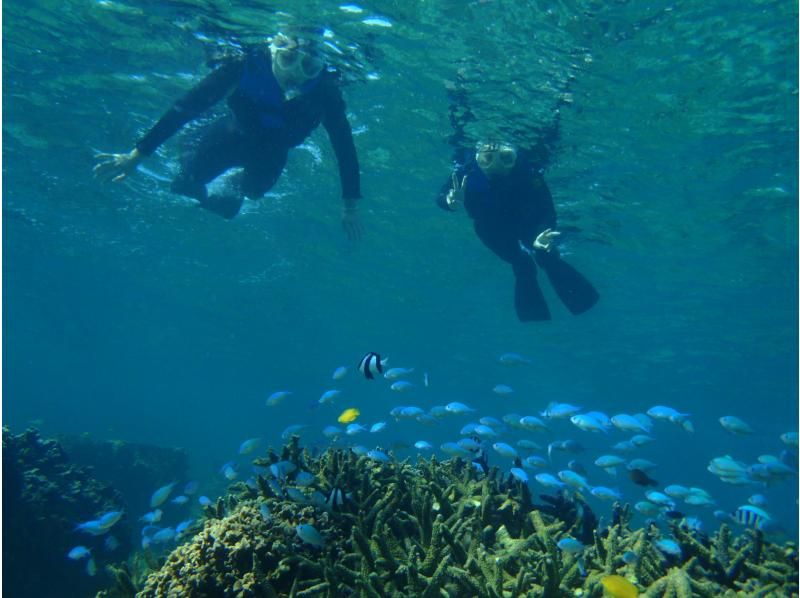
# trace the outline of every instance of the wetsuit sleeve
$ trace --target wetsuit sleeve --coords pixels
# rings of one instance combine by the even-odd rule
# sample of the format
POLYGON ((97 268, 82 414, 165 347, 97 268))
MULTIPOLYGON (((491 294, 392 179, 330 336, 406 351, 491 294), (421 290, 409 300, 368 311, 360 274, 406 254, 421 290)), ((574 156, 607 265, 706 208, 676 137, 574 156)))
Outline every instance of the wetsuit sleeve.
POLYGON ((178 131, 183 126, 200 115, 222 99, 239 81, 244 63, 241 59, 224 63, 213 71, 175 103, 141 139, 135 146, 141 154, 150 155, 163 143, 178 131))
POLYGON ((338 87, 332 86, 330 94, 325 98, 328 105, 322 123, 327 132, 337 159, 342 191, 342 195, 345 200, 353 200, 361 198, 359 165, 351 128, 346 116, 345 104, 338 87))
POLYGON ((547 229, 556 227, 556 214, 551 193, 542 176, 534 173, 531 178, 527 178, 523 184, 528 188, 519 190, 519 196, 524 198, 521 208, 519 226, 522 233, 521 240, 527 244, 531 244, 540 233, 547 229))

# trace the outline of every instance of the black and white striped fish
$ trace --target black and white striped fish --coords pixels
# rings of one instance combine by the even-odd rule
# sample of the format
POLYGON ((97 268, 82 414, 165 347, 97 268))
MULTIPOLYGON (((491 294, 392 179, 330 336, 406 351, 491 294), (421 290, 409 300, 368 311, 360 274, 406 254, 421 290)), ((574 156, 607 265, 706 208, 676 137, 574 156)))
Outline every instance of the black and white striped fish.
POLYGON ((383 375, 383 366, 387 359, 381 359, 380 354, 373 352, 369 352, 360 360, 358 367, 359 371, 368 379, 374 379, 378 374, 383 375))

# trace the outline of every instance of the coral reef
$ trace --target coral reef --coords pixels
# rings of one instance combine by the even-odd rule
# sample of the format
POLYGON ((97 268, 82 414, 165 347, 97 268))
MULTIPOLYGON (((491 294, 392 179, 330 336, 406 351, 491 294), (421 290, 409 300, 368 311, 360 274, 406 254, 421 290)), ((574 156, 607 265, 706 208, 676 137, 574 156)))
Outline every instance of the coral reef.
MULTIPOLYGON (((85 564, 67 559, 67 552, 76 545, 102 546, 103 539, 76 533, 76 523, 92 519, 100 513, 123 507, 122 496, 110 486, 93 478, 90 470, 71 463, 61 445, 54 440, 43 440, 35 429, 14 436, 7 428, 3 428, 3 574, 2 584, 5 595, 48 597, 64 596, 67 587, 70 595, 91 595, 101 587, 104 580, 86 575, 85 564)), ((130 529, 124 519, 114 527, 120 543, 119 554, 126 553, 130 548, 130 529)))
POLYGON ((653 543, 662 533, 654 528, 631 530, 629 509, 617 505, 611 528, 596 530, 594 516, 580 499, 549 498, 544 505, 534 505, 527 487, 502 475, 495 468, 485 476, 460 459, 386 463, 332 448, 317 457, 300 448, 296 437, 279 454, 271 450, 255 464, 266 468, 285 460, 297 467, 280 483, 260 476, 255 487, 235 483, 229 495, 208 510, 203 529, 188 543, 175 549, 160 569, 152 573, 137 596, 143 598, 162 596, 422 596, 484 596, 488 597, 604 595, 601 580, 608 575, 621 575, 633 582, 645 596, 769 595, 797 593, 797 551, 792 544, 781 547, 766 542, 760 532, 749 532, 734 540, 725 526, 712 539, 699 537, 675 526, 673 531, 683 556, 666 559, 653 543), (576 554, 558 549, 558 541, 568 536, 585 538, 585 548, 576 554), (293 487, 294 476, 303 469, 316 475, 311 487, 293 487), (299 524, 312 524, 322 538, 300 537, 299 524), (621 559, 624 552, 634 552, 636 559, 621 559), (287 489, 293 488, 293 499, 286 498, 287 489))
POLYGON ((187 479, 188 467, 188 454, 183 450, 114 440, 110 441, 96 440, 86 435, 80 436, 61 436, 57 438, 73 463, 92 468, 93 477, 111 485, 122 494, 133 508, 146 509, 152 492, 156 488, 173 481, 187 479))

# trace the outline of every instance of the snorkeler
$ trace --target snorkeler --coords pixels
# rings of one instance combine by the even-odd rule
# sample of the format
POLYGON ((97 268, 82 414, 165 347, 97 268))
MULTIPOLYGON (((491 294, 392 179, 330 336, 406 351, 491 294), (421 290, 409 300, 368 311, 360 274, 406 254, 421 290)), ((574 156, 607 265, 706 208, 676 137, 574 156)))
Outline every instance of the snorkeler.
POLYGON ((451 181, 444 185, 437 199, 438 206, 453 212, 463 204, 474 225, 474 229, 480 240, 500 258, 511 264, 515 278, 515 307, 519 321, 536 321, 549 320, 551 315, 537 280, 537 264, 545 271, 556 293, 570 312, 576 315, 587 311, 598 301, 599 295, 590 282, 574 268, 562 260, 554 243, 560 233, 556 231, 556 214, 550 192, 543 178, 534 168, 532 162, 525 152, 508 143, 478 143, 475 153, 456 168, 451 181))
POLYGON ((325 127, 337 159, 344 203, 342 224, 349 238, 356 239, 362 233, 356 205, 361 195, 358 159, 336 72, 326 67, 313 40, 278 33, 266 44, 246 48, 241 55, 224 59, 212 72, 174 104, 136 144, 132 152, 120 154, 98 154, 94 174, 101 179, 118 182, 134 171, 139 163, 186 124, 202 115, 226 96, 231 114, 214 121, 205 131, 197 146, 183 156, 181 170, 171 185, 172 191, 196 199, 200 206, 229 219, 238 214, 245 198, 259 199, 276 183, 286 164, 289 149, 300 145, 320 123, 325 127), (240 167, 235 192, 209 196, 206 185, 233 167, 240 167))

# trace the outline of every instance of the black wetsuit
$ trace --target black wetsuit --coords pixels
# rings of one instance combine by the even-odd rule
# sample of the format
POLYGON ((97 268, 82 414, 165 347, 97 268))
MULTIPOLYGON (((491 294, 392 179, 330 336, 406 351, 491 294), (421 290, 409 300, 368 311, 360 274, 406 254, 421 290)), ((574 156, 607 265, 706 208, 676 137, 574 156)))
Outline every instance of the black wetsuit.
MULTIPOLYGON (((537 281, 537 264, 544 269, 556 293, 567 308, 574 314, 584 313, 597 302, 599 295, 590 282, 561 258, 554 248, 549 252, 535 251, 535 260, 520 247, 520 242, 530 249, 537 235, 548 228, 556 229, 556 215, 551 194, 542 176, 535 171, 524 153, 520 151, 515 166, 508 175, 491 179, 487 177, 472 158, 456 169, 455 175, 459 184, 466 175, 464 206, 474 225, 475 232, 484 244, 503 260, 511 264, 515 278, 515 308, 520 321, 550 320, 550 312, 537 281)), ((437 199, 438 205, 447 210, 446 196, 453 183, 448 181, 443 187, 437 199)))
POLYGON ((305 83, 296 97, 287 101, 272 71, 270 53, 266 45, 249 49, 242 57, 227 59, 172 106, 136 145, 141 154, 149 155, 187 123, 197 118, 226 96, 232 115, 217 120, 209 126, 196 148, 183 157, 181 172, 172 184, 173 191, 197 199, 204 206, 229 218, 237 213, 244 197, 259 198, 274 185, 285 166, 289 149, 301 144, 320 123, 326 128, 338 162, 343 199, 356 199, 360 197, 359 167, 355 148, 336 74, 325 69, 315 78, 305 83), (205 185, 232 167, 243 167, 238 193, 233 197, 208 197, 205 185))

